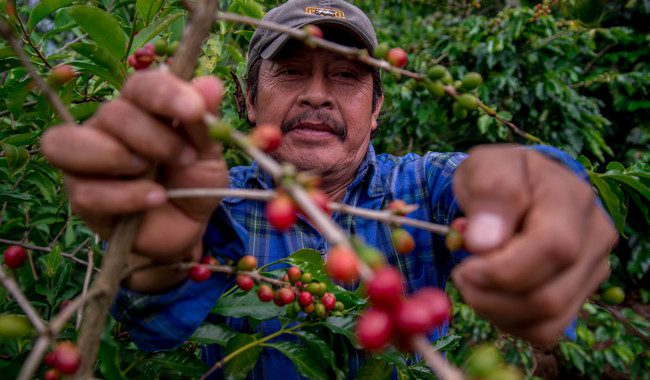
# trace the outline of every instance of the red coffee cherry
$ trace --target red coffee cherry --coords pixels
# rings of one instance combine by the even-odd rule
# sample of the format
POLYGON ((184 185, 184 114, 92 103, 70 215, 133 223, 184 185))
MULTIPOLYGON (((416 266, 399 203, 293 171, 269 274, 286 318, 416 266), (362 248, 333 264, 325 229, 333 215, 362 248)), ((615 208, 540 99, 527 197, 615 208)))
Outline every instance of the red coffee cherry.
POLYGON ((287 271, 287 275, 289 280, 292 284, 296 284, 300 280, 302 273, 302 271, 298 268, 294 266, 291 266, 287 271))
POLYGON ((393 330, 393 324, 390 316, 388 312, 377 309, 371 308, 363 312, 356 325, 356 336, 360 344, 368 350, 379 350, 385 347, 388 343, 390 341, 393 330))
POLYGON ((392 240, 397 252, 404 255, 410 253, 415 247, 415 241, 409 232, 402 228, 395 228, 392 232, 392 240))
POLYGON ((407 213, 411 211, 411 207, 404 201, 400 199, 395 200, 391 201, 387 207, 387 209, 391 211, 396 215, 403 216, 407 214, 407 213))
POLYGON ((287 287, 280 289, 278 292, 280 300, 284 306, 285 305, 292 303, 295 299, 295 294, 293 290, 287 287))
POLYGON ((450 227, 461 234, 465 232, 467 225, 467 218, 463 217, 460 217, 455 219, 451 222, 450 227))
POLYGON ((329 250, 326 266, 328 274, 333 278, 344 281, 356 281, 359 277, 359 260, 356 254, 349 248, 341 246, 336 246, 329 250))
POLYGON ((367 285, 366 293, 373 304, 377 307, 386 310, 390 310, 400 303, 403 295, 403 278, 398 270, 391 266, 386 266, 377 271, 367 285))
POLYGON ((236 280, 237 285, 241 290, 245 291, 249 291, 253 288, 254 284, 254 283, 253 279, 249 276, 248 275, 240 274, 241 275, 237 275, 236 280))
POLYGON ((317 189, 309 189, 309 195, 313 202, 325 213, 329 215, 331 211, 329 207, 329 199, 326 194, 322 191, 317 189))
POLYGON ((336 307, 336 297, 331 293, 325 293, 320 299, 321 302, 325 308, 328 312, 332 310, 336 307))
POLYGON ((54 352, 53 351, 47 353, 44 358, 44 363, 47 367, 54 368, 56 364, 56 356, 54 352))
POLYGON ((15 269, 23 265, 27 258, 26 250, 22 247, 17 245, 12 245, 7 248, 4 252, 3 257, 4 262, 10 269, 15 269))
POLYGON ((44 375, 44 380, 59 380, 61 375, 60 374, 59 370, 55 369, 49 369, 51 370, 47 370, 44 375))
POLYGON ((448 296, 443 290, 435 288, 423 288, 414 293, 410 298, 418 303, 428 311, 432 327, 436 327, 441 325, 451 317, 452 306, 448 296))
POLYGON ((196 282, 202 282, 208 280, 211 276, 212 275, 212 271, 203 265, 199 264, 197 264, 189 269, 189 278, 196 282))
POLYGON ((295 205, 292 199, 288 196, 284 194, 280 194, 276 198, 269 201, 266 206, 266 215, 269 222, 273 227, 280 231, 286 230, 295 224, 297 218, 295 205))
POLYGON ((57 84, 61 85, 66 83, 74 78, 75 74, 73 67, 67 64, 63 64, 53 68, 50 72, 49 77, 50 81, 57 84))
POLYGON ((55 367, 62 373, 68 375, 74 374, 79 368, 81 364, 81 355, 76 346, 72 343, 68 341, 63 341, 57 345, 54 351, 55 357, 55 367))
POLYGON ((203 264, 212 265, 218 265, 220 264, 218 260, 214 257, 210 256, 206 256, 201 259, 201 263, 203 264))
POLYGON ((248 255, 247 255, 240 258, 237 263, 237 269, 240 271, 252 271, 256 269, 257 265, 257 260, 254 256, 248 255))
POLYGON ((267 285, 260 285, 260 286, 257 293, 260 300, 260 301, 265 302, 269 302, 274 299, 273 298, 274 295, 271 287, 267 285))
POLYGON ((312 314, 315 310, 315 305, 312 303, 302 308, 303 312, 305 312, 307 314, 312 314))
POLYGON ((397 305, 393 312, 393 317, 396 329, 401 333, 409 337, 416 334, 423 334, 429 331, 433 326, 431 316, 427 307, 417 300, 407 298, 404 301, 397 305))
POLYGON ((279 126, 266 123, 255 126, 251 131, 249 135, 249 141, 255 146, 261 150, 268 153, 277 149, 281 143, 282 133, 279 126))
POLYGON ((303 291, 299 293, 298 302, 302 308, 309 306, 313 301, 313 296, 310 292, 306 291, 303 291))
POLYGON ((318 26, 309 24, 311 25, 307 25, 303 28, 306 33, 312 37, 323 38, 324 35, 323 32, 318 26))
POLYGON ((391 65, 401 68, 406 65, 408 59, 407 54, 402 48, 397 47, 389 50, 387 60, 391 65))

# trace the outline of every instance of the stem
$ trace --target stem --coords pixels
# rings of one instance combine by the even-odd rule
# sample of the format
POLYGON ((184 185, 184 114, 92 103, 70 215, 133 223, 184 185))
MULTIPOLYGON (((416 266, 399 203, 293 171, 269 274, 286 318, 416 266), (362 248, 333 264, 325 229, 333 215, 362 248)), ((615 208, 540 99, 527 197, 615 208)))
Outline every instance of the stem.
POLYGON ((601 301, 592 299, 590 301, 594 303, 607 311, 617 320, 622 323, 627 330, 634 335, 640 339, 648 346, 650 346, 650 337, 644 334, 640 331, 625 318, 620 311, 610 306, 601 301))
POLYGON ((418 335, 412 338, 411 343, 416 350, 423 358, 429 367, 434 371, 438 378, 445 380, 463 380, 464 378, 463 373, 457 368, 452 365, 437 351, 433 347, 428 339, 423 335, 418 335))
POLYGON ((0 265, 0 281, 13 297, 25 313, 31 323, 35 328, 39 335, 45 334, 48 330, 46 325, 43 321, 39 314, 32 306, 14 279, 4 271, 4 270, 0 265))
MULTIPOLYGON (((94 264, 93 266, 94 258, 94 251, 90 248, 88 251, 88 263, 85 275, 82 291, 82 297, 86 295, 88 291, 88 289, 93 272, 94 264)), ((77 313, 76 329, 79 330, 82 320, 83 312, 80 308, 77 313)))
MULTIPOLYGON (((0 243, 5 244, 13 245, 17 245, 30 250, 46 252, 51 252, 51 248, 47 247, 38 246, 32 245, 19 241, 4 239, 0 238, 0 243)), ((78 258, 75 255, 80 249, 82 247, 87 243, 89 239, 87 239, 70 253, 61 252, 60 255, 80 264, 88 265, 88 262, 78 258)), ((94 270, 99 272, 100 270, 94 266, 94 270)))
POLYGON ((309 322, 304 322, 291 327, 283 329, 268 335, 258 340, 249 343, 241 347, 229 354, 213 365, 214 366, 199 379, 204 380, 208 378, 213 372, 222 367, 230 360, 234 357, 243 352, 255 346, 263 343, 269 340, 277 337, 283 334, 288 333, 292 331, 309 325, 309 322))

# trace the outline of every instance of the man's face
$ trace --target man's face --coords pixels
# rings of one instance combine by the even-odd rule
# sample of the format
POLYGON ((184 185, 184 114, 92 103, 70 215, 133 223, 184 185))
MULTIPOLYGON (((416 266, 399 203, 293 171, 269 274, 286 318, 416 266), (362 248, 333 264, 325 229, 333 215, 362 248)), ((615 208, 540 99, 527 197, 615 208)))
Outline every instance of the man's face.
POLYGON ((366 66, 349 60, 331 52, 297 45, 284 50, 283 55, 274 61, 264 60, 260 68, 257 97, 254 106, 250 98, 247 105, 249 118, 254 124, 270 123, 282 126, 283 132, 282 144, 274 154, 275 159, 293 164, 302 170, 313 170, 326 174, 349 172, 350 168, 356 169, 366 153, 371 133, 377 126, 377 118, 382 100, 381 98, 373 111, 372 107, 373 85, 371 72, 366 66))

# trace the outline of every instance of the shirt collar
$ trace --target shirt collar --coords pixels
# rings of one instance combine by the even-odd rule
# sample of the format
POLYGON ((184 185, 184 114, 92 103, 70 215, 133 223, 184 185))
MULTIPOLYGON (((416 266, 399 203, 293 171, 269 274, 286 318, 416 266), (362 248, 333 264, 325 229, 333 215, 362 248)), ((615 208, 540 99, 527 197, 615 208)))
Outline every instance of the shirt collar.
MULTIPOLYGON (((385 188, 381 178, 380 170, 375 151, 373 146, 369 145, 366 155, 360 164, 353 181, 348 188, 348 193, 357 187, 367 185, 367 192, 370 197, 380 196, 385 193, 385 188)), ((250 188, 273 189, 274 182, 271 176, 260 168, 257 162, 251 163, 251 170, 249 170, 244 181, 244 188, 250 188)))

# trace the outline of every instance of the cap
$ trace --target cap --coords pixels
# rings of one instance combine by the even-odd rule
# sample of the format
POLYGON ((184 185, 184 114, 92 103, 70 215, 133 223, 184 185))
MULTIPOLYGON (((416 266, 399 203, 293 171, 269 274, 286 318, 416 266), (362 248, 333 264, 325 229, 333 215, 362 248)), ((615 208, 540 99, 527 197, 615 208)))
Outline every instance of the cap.
MULTIPOLYGON (((357 7, 345 1, 339 0, 290 0, 284 4, 270 10, 265 16, 263 20, 277 23, 289 27, 300 28, 308 24, 328 26, 347 32, 372 53, 377 44, 377 38, 373 27, 367 16, 357 7)), ((262 28, 257 28, 250 42, 248 52, 248 60, 249 64, 259 56, 264 59, 272 59, 286 44, 290 39, 289 35, 262 28)))

